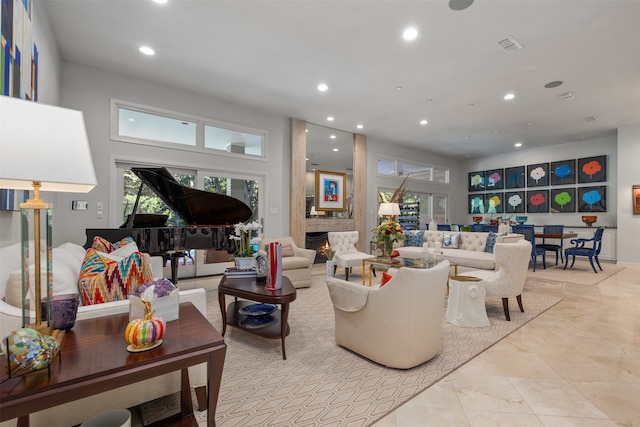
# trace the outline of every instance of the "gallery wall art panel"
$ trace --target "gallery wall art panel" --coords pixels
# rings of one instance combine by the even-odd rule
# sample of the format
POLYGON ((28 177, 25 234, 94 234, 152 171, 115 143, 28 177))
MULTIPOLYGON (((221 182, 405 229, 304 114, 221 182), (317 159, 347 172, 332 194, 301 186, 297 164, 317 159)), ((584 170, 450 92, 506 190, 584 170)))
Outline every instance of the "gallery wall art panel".
POLYGON ((544 190, 530 190, 526 192, 527 202, 527 213, 549 213, 549 190, 544 190))
POLYGON ((499 190, 504 188, 504 178, 503 180, 504 173, 504 169, 494 169, 485 171, 485 175, 486 191, 492 191, 499 190))
POLYGON ((504 202, 503 204, 504 197, 504 193, 500 192, 485 193, 485 203, 484 203, 486 210, 486 214, 496 214, 504 212, 504 202))
POLYGON ((470 172, 468 175, 468 191, 470 192, 485 191, 485 171, 477 171, 475 172, 470 172))
POLYGON ((525 166, 518 166, 514 167, 505 168, 504 176, 505 184, 505 189, 525 188, 525 166))
POLYGON ((578 166, 578 183, 584 184, 589 183, 606 182, 606 156, 597 156, 595 157, 580 158, 577 162, 578 166))
POLYGON ((555 213, 571 213, 576 211, 576 189, 572 187, 567 188, 557 188, 551 189, 550 206, 550 212, 555 213))
POLYGON ((0 94, 15 97, 37 101, 37 69, 38 63, 37 48, 33 41, 32 8, 33 4, 32 0, 0 0, 0 46, 2 50, 0 56, 0 94))
POLYGON ((571 160, 558 161, 550 163, 550 182, 552 186, 559 185, 567 185, 576 183, 576 159, 569 159, 571 160))
POLYGON ((527 187, 541 187, 549 185, 549 163, 538 163, 538 164, 527 165, 527 187))
POLYGON ((468 213, 473 214, 485 214, 484 195, 482 194, 469 194, 468 197, 468 213))
POLYGON ((525 191, 510 191, 505 192, 504 199, 506 203, 505 204, 504 212, 509 214, 516 213, 525 213, 525 191))
POLYGON ((606 186, 591 186, 587 187, 578 187, 578 212, 606 212, 606 186))

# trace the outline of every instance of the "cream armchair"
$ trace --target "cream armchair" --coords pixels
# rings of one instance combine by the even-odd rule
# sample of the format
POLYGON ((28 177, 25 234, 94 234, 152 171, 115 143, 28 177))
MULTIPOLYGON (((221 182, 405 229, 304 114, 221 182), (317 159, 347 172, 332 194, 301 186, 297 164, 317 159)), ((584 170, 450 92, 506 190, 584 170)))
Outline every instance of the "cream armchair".
POLYGON ((329 232, 328 237, 329 243, 335 252, 333 259, 334 265, 334 274, 338 267, 345 267, 345 280, 348 281, 351 268, 355 266, 362 266, 362 259, 368 259, 373 258, 376 256, 359 251, 356 247, 356 245, 359 240, 359 231, 349 231, 345 232, 329 232))
POLYGON ((259 250, 265 252, 270 242, 278 242, 283 245, 282 274, 290 280, 295 288, 311 287, 312 269, 316 254, 316 250, 300 248, 296 245, 291 237, 283 237, 281 238, 276 238, 262 239, 259 244, 259 250))
POLYGON ((524 286, 528 269, 529 262, 531 255, 531 243, 527 240, 522 239, 516 243, 496 243, 494 250, 496 267, 494 271, 486 270, 475 270, 462 273, 461 276, 472 276, 481 279, 486 292, 486 297, 498 297, 502 298, 504 312, 507 321, 510 321, 508 298, 515 296, 521 312, 524 312, 521 296, 524 286))
POLYGON ((330 296, 334 306, 336 343, 373 361, 392 368, 409 369, 425 362, 437 355, 441 347, 441 329, 443 318, 446 286, 450 265, 448 261, 443 261, 431 269, 400 268, 383 287, 369 287, 335 278, 327 278, 330 296))

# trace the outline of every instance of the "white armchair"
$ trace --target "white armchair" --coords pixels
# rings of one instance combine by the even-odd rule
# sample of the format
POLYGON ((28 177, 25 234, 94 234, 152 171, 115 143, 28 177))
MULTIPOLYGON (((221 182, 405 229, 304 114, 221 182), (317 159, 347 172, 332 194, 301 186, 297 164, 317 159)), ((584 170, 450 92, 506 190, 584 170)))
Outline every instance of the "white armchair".
POLYGON ((359 240, 359 231, 349 231, 345 232, 329 232, 328 237, 329 243, 335 252, 333 259, 334 265, 334 274, 338 267, 342 267, 345 268, 345 280, 348 281, 351 268, 355 266, 361 266, 363 259, 375 258, 375 256, 359 251, 356 247, 356 245, 359 240))
POLYGON ((472 276, 481 279, 486 292, 486 297, 501 297, 506 320, 510 321, 508 298, 515 296, 521 312, 524 312, 521 297, 525 282, 531 253, 531 243, 527 240, 522 239, 516 243, 496 243, 494 248, 495 262, 495 270, 475 270, 462 273, 461 276, 472 276))
POLYGON ((443 261, 431 269, 400 268, 383 287, 369 287, 335 278, 327 278, 327 284, 334 307, 335 323, 335 339, 337 344, 353 351, 373 361, 392 368, 409 369, 425 362, 437 355, 441 347, 441 329, 444 311, 444 304, 449 267, 449 261, 443 261))

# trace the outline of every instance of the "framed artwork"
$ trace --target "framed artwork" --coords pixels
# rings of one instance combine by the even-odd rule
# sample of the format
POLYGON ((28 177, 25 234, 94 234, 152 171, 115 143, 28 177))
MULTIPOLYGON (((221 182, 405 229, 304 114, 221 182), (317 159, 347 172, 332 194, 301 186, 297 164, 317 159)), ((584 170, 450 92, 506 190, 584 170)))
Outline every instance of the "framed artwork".
POLYGON ((0 210, 4 210, 15 211, 19 210, 19 204, 27 201, 29 194, 29 190, 0 189, 0 210))
POLYGON ((468 207, 469 205, 468 213, 473 214, 481 214, 485 213, 484 196, 483 194, 468 194, 468 207))
POLYGON ((527 191, 527 213, 549 213, 549 190, 533 190, 527 191))
POLYGON ((575 158, 570 160, 558 161, 550 163, 550 183, 553 187, 553 185, 561 185, 576 184, 576 162, 575 158))
POLYGON ((606 156, 597 156, 593 157, 581 158, 577 160, 577 165, 578 183, 585 183, 606 182, 606 156))
POLYGON ((640 214, 640 185, 633 185, 632 189, 633 205, 633 214, 640 214))
POLYGON ((506 201, 504 209, 504 213, 525 213, 525 191, 512 191, 510 192, 504 192, 504 201, 506 201))
POLYGON ((525 166, 518 166, 516 167, 505 168, 503 176, 504 182, 504 188, 506 189, 525 188, 525 166))
POLYGON ((549 185, 549 163, 536 163, 538 164, 527 165, 527 187, 540 187, 549 185))
POLYGON ((485 189, 485 171, 478 171, 476 172, 470 172, 468 175, 468 192, 482 191, 486 190, 485 189))
POLYGON ((491 214, 504 213, 504 205, 503 201, 504 197, 504 193, 500 192, 494 192, 490 193, 485 193, 485 200, 484 204, 485 208, 487 214, 491 214))
POLYGON ((551 189, 550 204, 550 212, 555 213, 570 213, 576 211, 576 189, 572 187, 570 188, 557 188, 551 189))
POLYGON ((578 212, 606 212, 606 186, 592 186, 588 187, 578 187, 578 212))
POLYGON ((330 171, 315 170, 315 189, 316 211, 342 211, 346 210, 346 173, 342 173, 330 171))
POLYGON ((499 190, 504 188, 504 181, 503 177, 504 173, 504 169, 493 169, 485 171, 485 190, 490 191, 499 190))

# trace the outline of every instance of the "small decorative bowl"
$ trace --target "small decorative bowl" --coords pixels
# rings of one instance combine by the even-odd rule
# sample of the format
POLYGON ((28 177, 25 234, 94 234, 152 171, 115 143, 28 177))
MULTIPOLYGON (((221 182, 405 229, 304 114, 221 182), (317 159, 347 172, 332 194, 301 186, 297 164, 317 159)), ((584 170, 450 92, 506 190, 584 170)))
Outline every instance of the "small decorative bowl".
POLYGON ((481 216, 473 216, 472 218, 474 223, 479 224, 483 219, 483 217, 481 216))
POLYGON ((515 220, 517 224, 521 225, 525 223, 528 219, 528 217, 526 216, 516 216, 515 220))
MULTIPOLYGON (((51 299, 51 323, 53 328, 58 329, 70 330, 75 324, 77 312, 79 304, 79 294, 67 294, 65 295, 54 295, 51 299)), ((47 300, 46 298, 41 301, 42 305, 42 316, 43 320, 47 320, 47 300)))
POLYGON ((588 216, 584 215, 582 217, 582 222, 583 222, 588 226, 586 227, 591 227, 593 223, 595 223, 597 219, 597 216, 593 215, 588 216))

